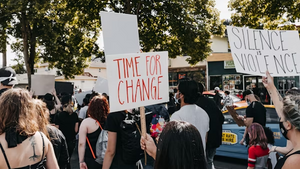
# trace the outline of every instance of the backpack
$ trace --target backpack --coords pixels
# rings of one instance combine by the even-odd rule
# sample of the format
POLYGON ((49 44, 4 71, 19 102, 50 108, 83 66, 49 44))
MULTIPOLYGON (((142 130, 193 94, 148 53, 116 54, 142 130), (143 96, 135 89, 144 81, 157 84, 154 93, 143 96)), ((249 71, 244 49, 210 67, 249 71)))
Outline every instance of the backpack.
POLYGON ((138 112, 134 111, 132 112, 134 113, 127 113, 123 112, 125 115, 125 119, 121 122, 120 126, 121 140, 122 144, 122 148, 121 152, 123 161, 128 164, 134 164, 142 158, 144 154, 143 150, 141 149, 140 142, 141 137, 140 124, 140 116, 138 112))
POLYGON ((97 121, 98 124, 102 131, 101 132, 99 135, 98 139, 96 143, 96 156, 92 149, 91 145, 88 138, 86 136, 87 142, 92 153, 93 157, 97 163, 101 164, 102 166, 104 159, 104 158, 107 148, 108 136, 108 132, 107 130, 103 130, 103 129, 100 123, 97 121))
POLYGON ((162 131, 164 127, 169 120, 169 113, 167 109, 166 109, 164 105, 158 104, 156 105, 146 106, 145 109, 146 112, 151 112, 152 118, 150 126, 150 133, 153 138, 156 138, 162 131))

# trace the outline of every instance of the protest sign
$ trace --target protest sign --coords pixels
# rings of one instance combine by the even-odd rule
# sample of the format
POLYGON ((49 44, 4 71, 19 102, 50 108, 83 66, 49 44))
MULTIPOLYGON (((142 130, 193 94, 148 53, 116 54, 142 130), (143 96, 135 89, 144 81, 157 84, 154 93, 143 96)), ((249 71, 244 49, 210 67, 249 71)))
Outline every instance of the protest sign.
POLYGON ((96 82, 96 84, 93 90, 96 92, 101 93, 105 93, 109 95, 108 84, 108 83, 107 79, 106 79, 99 77, 98 78, 96 82))
POLYGON ((44 95, 48 93, 52 93, 52 92, 55 88, 55 76, 53 75, 31 75, 31 79, 32 83, 31 85, 31 89, 34 93, 34 95, 39 96, 44 95))
POLYGON ((82 92, 74 95, 74 96, 79 104, 80 105, 84 104, 83 103, 83 100, 87 94, 92 94, 92 93, 91 89, 90 91, 82 92))
POLYGON ((255 75, 260 75, 264 76, 266 71, 268 70, 272 76, 300 76, 300 43, 298 31, 289 31, 267 30, 257 30, 253 29, 243 28, 228 26, 227 29, 230 44, 232 55, 237 72, 250 74, 255 75))
POLYGON ((107 73, 110 97, 110 108, 111 112, 135 108, 136 107, 151 105, 170 101, 169 100, 168 67, 168 52, 154 52, 152 53, 139 53, 116 55, 112 55, 106 56, 107 68, 107 73))
POLYGON ((108 55, 122 54, 129 53, 139 53, 140 51, 139 38, 137 20, 137 16, 135 15, 124 14, 109 12, 100 12, 101 18, 101 22, 103 34, 103 38, 105 53, 106 57, 108 55))
POLYGON ((66 93, 70 95, 73 95, 74 91, 74 84, 71 82, 55 82, 55 89, 57 94, 66 93))

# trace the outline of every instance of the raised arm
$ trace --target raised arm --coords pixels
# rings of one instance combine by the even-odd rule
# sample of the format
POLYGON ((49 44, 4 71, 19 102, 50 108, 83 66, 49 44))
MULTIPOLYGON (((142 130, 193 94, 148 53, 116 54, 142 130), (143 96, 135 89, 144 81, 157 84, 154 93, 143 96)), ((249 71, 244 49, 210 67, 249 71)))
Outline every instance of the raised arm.
POLYGON ((60 108, 62 106, 60 101, 58 97, 57 96, 56 91, 54 88, 52 93, 55 98, 56 104, 56 108, 60 108))
POLYGON ((266 77, 263 77, 262 82, 263 80, 263 84, 267 90, 273 102, 277 113, 279 117, 282 117, 283 103, 283 99, 282 97, 276 88, 274 84, 273 78, 267 70, 266 75, 266 77))

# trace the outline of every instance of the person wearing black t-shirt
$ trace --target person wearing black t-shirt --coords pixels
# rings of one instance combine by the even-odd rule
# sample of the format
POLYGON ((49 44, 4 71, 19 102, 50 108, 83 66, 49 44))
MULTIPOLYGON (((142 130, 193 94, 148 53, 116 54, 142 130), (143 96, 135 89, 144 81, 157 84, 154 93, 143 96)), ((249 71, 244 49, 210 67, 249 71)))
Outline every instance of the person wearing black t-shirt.
MULTIPOLYGON (((58 113, 58 114, 55 118, 55 124, 57 128, 59 128, 64 135, 65 136, 68 148, 69 156, 71 158, 73 152, 75 147, 76 134, 78 131, 79 119, 77 114, 73 112, 71 102, 71 97, 69 96, 63 96, 62 99, 63 111, 58 113)), ((68 166, 68 169, 71 167, 69 166, 68 166)))
POLYGON ((244 121, 246 127, 244 135, 241 141, 240 140, 240 144, 243 144, 247 135, 248 131, 248 126, 249 126, 253 123, 258 123, 264 127, 266 126, 266 108, 259 102, 258 101, 251 90, 245 90, 243 94, 244 99, 247 101, 248 105, 248 106, 246 110, 246 115, 244 121))
POLYGON ((122 141, 120 127, 121 123, 125 118, 126 117, 124 111, 110 113, 109 112, 106 123, 105 128, 108 132, 108 142, 107 149, 104 160, 103 165, 103 169, 120 169, 118 168, 127 169, 133 169, 137 168, 135 163, 130 165, 125 163, 122 157, 122 144, 121 139, 122 141))

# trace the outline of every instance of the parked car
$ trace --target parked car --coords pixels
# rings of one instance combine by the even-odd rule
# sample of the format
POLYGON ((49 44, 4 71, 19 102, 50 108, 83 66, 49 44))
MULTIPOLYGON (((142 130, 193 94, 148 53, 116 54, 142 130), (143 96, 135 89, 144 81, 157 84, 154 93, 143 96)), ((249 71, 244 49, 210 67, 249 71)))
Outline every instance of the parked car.
MULTIPOLYGON (((222 144, 217 150, 216 155, 236 158, 243 159, 247 159, 248 157, 248 150, 246 146, 239 144, 239 143, 243 137, 244 131, 245 131, 245 127, 240 127, 237 125, 228 111, 224 111, 223 114, 225 118, 225 120, 223 126, 223 131, 222 144)), ((270 128, 273 132, 275 140, 275 145, 278 146, 286 146, 286 140, 282 135, 279 128, 279 118, 273 105, 264 105, 267 111, 266 114, 266 122, 267 122, 266 126, 270 128)), ((235 108, 236 112, 240 115, 244 116, 246 114, 246 110, 247 106, 242 106, 244 107, 239 107, 235 108)))
MULTIPOLYGON (((234 104, 232 105, 235 107, 239 107, 248 106, 246 102, 247 101, 242 100, 238 97, 235 95, 230 95, 230 96, 233 100, 234 104)), ((213 90, 211 91, 204 91, 202 94, 206 97, 211 98, 209 99, 213 99, 213 98, 215 94, 213 90)), ((219 91, 219 92, 222 96, 223 98, 225 97, 225 93, 223 91, 219 91)))

